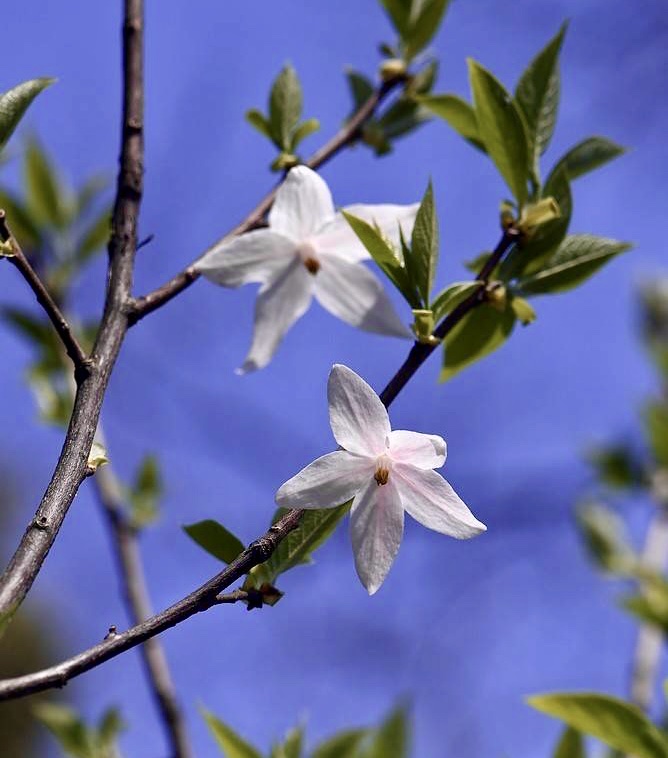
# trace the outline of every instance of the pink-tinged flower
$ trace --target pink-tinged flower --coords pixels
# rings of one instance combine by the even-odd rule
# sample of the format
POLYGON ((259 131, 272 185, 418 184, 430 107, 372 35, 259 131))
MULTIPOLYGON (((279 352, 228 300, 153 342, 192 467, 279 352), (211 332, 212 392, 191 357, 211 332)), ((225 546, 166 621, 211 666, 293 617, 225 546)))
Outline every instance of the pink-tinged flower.
POLYGON ((334 438, 343 449, 321 456, 281 486, 275 495, 278 506, 294 509, 314 509, 334 507, 353 499, 350 517, 351 535, 357 573, 370 595, 378 590, 392 565, 403 535, 404 511, 425 526, 443 534, 462 539, 473 537, 486 530, 485 525, 478 521, 446 480, 433 470, 443 466, 446 456, 446 444, 442 437, 401 430, 392 431, 386 409, 373 389, 352 370, 343 365, 335 365, 330 373, 328 385, 329 418, 334 438))
MULTIPOLYGON (((303 165, 292 169, 278 191, 268 217, 268 228, 252 231, 219 244, 208 251, 196 265, 197 270, 210 280, 226 287, 236 287, 249 283, 261 283, 255 311, 255 325, 252 346, 240 372, 244 373, 261 368, 268 364, 288 330, 308 309, 313 298, 332 314, 355 327, 372 332, 410 338, 410 332, 400 320, 379 281, 362 262, 370 257, 340 212, 336 213, 329 187, 318 174, 303 165)), ((383 234, 398 245, 400 224, 406 238, 410 238, 418 204, 406 206, 394 205, 351 205, 346 211, 378 226, 383 234)))

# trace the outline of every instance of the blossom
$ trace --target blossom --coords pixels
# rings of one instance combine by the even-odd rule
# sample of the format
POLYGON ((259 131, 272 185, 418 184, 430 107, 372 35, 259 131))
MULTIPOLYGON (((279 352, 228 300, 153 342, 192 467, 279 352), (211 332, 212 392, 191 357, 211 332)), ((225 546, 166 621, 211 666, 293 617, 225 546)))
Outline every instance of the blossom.
POLYGON ((439 436, 391 429, 388 414, 379 397, 365 381, 346 366, 338 364, 331 369, 328 385, 329 418, 333 434, 341 449, 318 458, 280 487, 275 496, 278 506, 294 509, 314 509, 335 507, 352 499, 350 529, 357 573, 370 595, 375 593, 383 582, 397 553, 403 535, 404 511, 424 526, 443 534, 462 539, 473 537, 486 530, 486 526, 476 519, 448 482, 433 470, 443 466, 446 456, 446 442, 439 436))
MULTIPOLYGON (((378 280, 361 262, 371 258, 340 212, 336 213, 329 187, 318 174, 305 166, 292 168, 278 191, 268 217, 268 228, 252 231, 214 246, 196 263, 196 269, 213 282, 230 288, 249 283, 261 283, 256 305, 253 342, 240 373, 261 368, 268 364, 288 330, 308 310, 313 297, 333 315, 354 326, 371 332, 402 337, 411 337, 405 325, 401 322, 378 280)), ((344 210, 377 225, 387 238, 398 243, 400 223, 404 235, 410 237, 418 205, 351 205, 344 210)))

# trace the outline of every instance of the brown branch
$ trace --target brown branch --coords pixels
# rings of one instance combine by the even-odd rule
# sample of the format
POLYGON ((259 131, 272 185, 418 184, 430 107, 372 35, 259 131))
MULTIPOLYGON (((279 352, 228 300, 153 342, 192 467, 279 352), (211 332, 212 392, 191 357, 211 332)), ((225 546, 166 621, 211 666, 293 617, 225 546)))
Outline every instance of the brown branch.
POLYGON ((0 241, 9 247, 10 252, 0 257, 6 257, 17 269, 27 283, 52 324, 74 366, 75 378, 78 384, 89 374, 91 367, 91 361, 77 340, 67 320, 35 270, 30 263, 8 225, 5 211, 0 208, 0 241))
POLYGON ((137 239, 137 222, 141 200, 143 179, 143 0, 125 0, 123 35, 123 108, 120 165, 111 229, 107 291, 102 322, 93 350, 90 371, 79 383, 70 421, 61 453, 50 482, 35 515, 29 525, 9 565, 0 579, 0 631, 9 622, 29 591, 42 566, 81 484, 88 473, 87 462, 98 421, 102 402, 110 377, 128 327, 127 310, 131 294, 134 261, 137 239))
MULTIPOLYGON (((405 77, 400 76, 383 83, 368 99, 342 128, 304 163, 309 167, 316 170, 335 156, 343 149, 353 144, 359 139, 362 127, 372 117, 383 100, 397 87, 405 82, 405 77)), ((149 293, 134 300, 129 320, 134 324, 145 316, 163 306, 186 289, 201 276, 193 263, 160 287, 149 293)), ((198 260, 210 250, 230 238, 245 233, 261 225, 275 198, 280 181, 237 226, 217 241, 199 256, 198 260)))
MULTIPOLYGON (((299 525, 303 510, 290 510, 259 539, 252 543, 223 571, 186 597, 160 613, 122 633, 114 635, 95 646, 53 667, 28 675, 0 681, 0 701, 13 699, 64 685, 71 679, 98 666, 110 659, 199 613, 219 604, 235 603, 248 597, 241 589, 225 595, 221 592, 245 575, 255 566, 267 560, 285 537, 299 525)), ((435 346, 416 343, 402 366, 380 395, 383 404, 388 408, 401 390, 433 351, 435 346)), ((455 308, 439 325, 433 334, 442 339, 471 310, 484 302, 485 286, 481 288, 455 308)), ((505 231, 500 241, 476 279, 484 285, 504 255, 515 243, 518 234, 511 229, 505 231)))
MULTIPOLYGON (((131 624, 136 625, 145 621, 153 615, 138 540, 138 533, 129 521, 124 508, 124 501, 120 486, 110 466, 106 465, 98 469, 93 479, 97 497, 109 526, 126 606, 131 624)), ((190 746, 182 713, 177 700, 176 692, 163 648, 158 638, 149 638, 140 648, 148 683, 170 743, 172 758, 192 758, 193 754, 190 746)))

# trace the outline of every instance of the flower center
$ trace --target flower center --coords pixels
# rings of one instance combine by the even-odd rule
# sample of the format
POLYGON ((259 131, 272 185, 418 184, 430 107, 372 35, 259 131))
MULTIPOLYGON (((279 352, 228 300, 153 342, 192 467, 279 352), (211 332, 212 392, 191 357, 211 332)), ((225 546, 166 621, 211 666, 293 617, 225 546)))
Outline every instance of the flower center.
POLYGON ((390 465, 387 456, 383 455, 377 459, 376 466, 376 470, 374 474, 374 478, 379 487, 388 483, 390 472, 390 465))
POLYGON ((321 265, 318 259, 314 245, 306 239, 298 245, 297 252, 308 272, 312 275, 316 275, 320 269, 321 265))

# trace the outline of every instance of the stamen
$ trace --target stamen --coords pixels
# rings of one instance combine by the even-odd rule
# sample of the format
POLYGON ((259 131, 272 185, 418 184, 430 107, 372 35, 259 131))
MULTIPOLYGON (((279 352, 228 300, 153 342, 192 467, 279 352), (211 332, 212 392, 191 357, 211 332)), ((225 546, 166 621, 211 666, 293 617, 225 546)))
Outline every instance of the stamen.
POLYGON ((379 466, 376 471, 374 475, 374 479, 376 480, 378 486, 381 486, 387 484, 389 477, 389 469, 381 466, 379 466))

